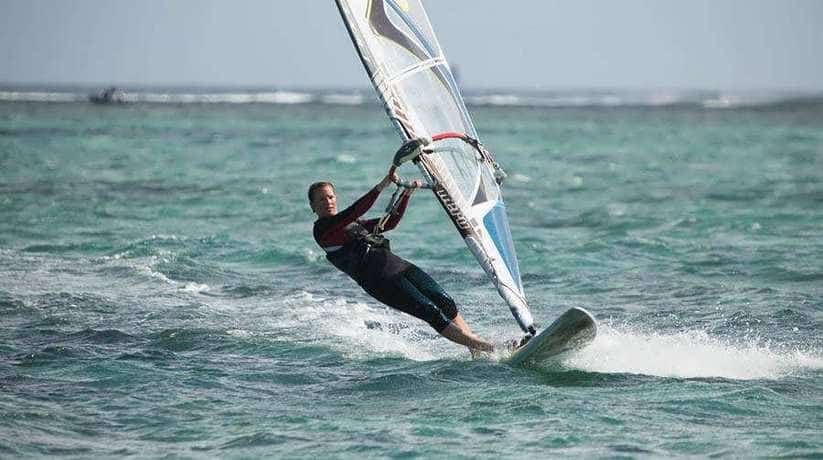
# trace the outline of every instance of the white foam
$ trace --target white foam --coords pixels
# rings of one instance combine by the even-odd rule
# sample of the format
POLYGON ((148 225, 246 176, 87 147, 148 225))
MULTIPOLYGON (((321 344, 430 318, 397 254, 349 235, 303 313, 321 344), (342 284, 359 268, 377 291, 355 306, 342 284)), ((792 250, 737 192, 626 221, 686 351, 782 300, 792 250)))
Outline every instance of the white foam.
POLYGON ((243 329, 230 329, 226 331, 226 334, 232 336, 246 339, 255 337, 256 335, 254 332, 243 329))
POLYGON ((88 100, 88 95, 66 92, 25 91, 0 91, 0 100, 5 101, 30 102, 78 102, 88 100))
MULTIPOLYGON (((391 356, 417 361, 448 359, 471 360, 466 349, 439 336, 424 322, 359 296, 355 302, 341 295, 330 296, 315 292, 298 291, 283 297, 260 302, 243 299, 242 306, 231 298, 209 297, 207 303, 214 309, 243 311, 233 329, 252 331, 281 340, 308 342, 331 348, 351 359, 366 359, 391 356)), ((807 369, 823 369, 823 354, 816 351, 803 351, 764 345, 754 340, 716 337, 701 331, 662 334, 637 330, 629 326, 617 327, 601 322, 598 327, 598 336, 590 346, 571 355, 564 362, 565 367, 591 372, 614 374, 634 374, 678 378, 722 378, 743 380, 760 379, 778 379, 807 369)), ((507 325, 482 331, 482 336, 497 343, 511 337, 511 326, 507 325)), ((508 353, 502 351, 487 358, 496 362, 506 357, 508 353)))
POLYGON ((294 316, 278 319, 278 326, 288 328, 292 326, 305 331, 307 325, 311 325, 310 329, 319 339, 346 355, 355 358, 374 357, 382 355, 399 355, 415 361, 426 361, 464 354, 468 355, 464 348, 438 337, 430 327, 421 321, 385 307, 358 302, 348 301, 341 297, 329 298, 317 297, 307 292, 284 301, 296 305, 285 310, 297 312, 294 316))
POLYGON ((308 247, 303 247, 300 252, 303 257, 304 261, 308 263, 317 262, 323 260, 325 257, 325 253, 308 247))
POLYGON ((810 368, 823 368, 823 358, 798 351, 777 351, 753 341, 741 342, 711 336, 702 331, 690 331, 674 334, 639 333, 629 330, 620 330, 601 324, 598 336, 590 346, 578 352, 566 361, 566 365, 588 371, 607 373, 625 373, 678 378, 707 378, 714 377, 745 380, 754 379, 778 379, 798 370, 810 368))
POLYGON ((365 102, 365 98, 360 94, 329 94, 321 97, 322 103, 337 105, 361 105, 365 102))
POLYGON ((163 273, 154 269, 154 266, 156 261, 156 257, 152 255, 151 259, 151 263, 144 265, 138 264, 134 266, 137 270, 152 278, 157 279, 167 284, 172 285, 178 284, 173 280, 169 278, 163 273))
POLYGON ((341 153, 343 154, 339 154, 336 158, 336 161, 347 164, 353 164, 357 162, 357 157, 353 155, 345 153, 341 153))
POLYGON ((185 286, 180 287, 180 290, 193 293, 198 293, 207 292, 211 289, 207 284, 203 284, 190 282, 183 285, 185 286))
POLYGON ((274 104, 302 104, 312 102, 315 97, 310 93, 290 91, 276 91, 272 92, 261 92, 255 93, 251 92, 233 93, 127 93, 123 96, 125 102, 174 103, 184 104, 193 103, 210 103, 233 104, 261 103, 274 104))
POLYGON ((527 183, 532 181, 532 178, 526 175, 518 173, 515 173, 511 175, 511 179, 515 181, 523 183, 527 183))

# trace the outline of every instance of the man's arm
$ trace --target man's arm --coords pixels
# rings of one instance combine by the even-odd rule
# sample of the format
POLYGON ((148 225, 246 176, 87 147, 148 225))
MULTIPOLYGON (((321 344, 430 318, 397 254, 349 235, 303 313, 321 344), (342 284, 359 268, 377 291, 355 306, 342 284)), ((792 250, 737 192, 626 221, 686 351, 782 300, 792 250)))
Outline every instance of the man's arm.
POLYGON ((386 222, 384 228, 384 232, 395 228, 398 224, 404 214, 411 196, 413 189, 406 189, 402 195, 398 204, 396 211, 389 218, 386 222))

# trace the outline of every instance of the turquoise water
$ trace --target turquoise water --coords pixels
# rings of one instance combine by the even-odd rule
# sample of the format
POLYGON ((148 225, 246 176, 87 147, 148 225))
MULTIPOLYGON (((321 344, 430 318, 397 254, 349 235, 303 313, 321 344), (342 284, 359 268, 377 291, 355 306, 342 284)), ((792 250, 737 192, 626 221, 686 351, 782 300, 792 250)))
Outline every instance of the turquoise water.
MULTIPOLYGON (((144 104, 97 106, 84 103, 31 103, 0 101, 0 457, 68 456, 73 457, 447 457, 458 458, 715 456, 722 457, 823 457, 823 104, 797 102, 720 110, 697 105, 540 108, 490 105, 471 108, 483 139, 509 174, 505 195, 525 288, 537 322, 545 325, 569 306, 584 306, 599 319, 600 333, 593 345, 548 368, 511 368, 492 360, 472 360, 466 351, 443 340, 422 323, 378 305, 327 263, 311 238, 312 217, 304 190, 314 180, 333 179, 343 203, 352 201, 380 179, 399 140, 375 104, 144 104)), ((468 322, 481 336, 500 341, 519 335, 515 323, 431 195, 421 191, 392 237, 394 250, 423 267, 456 298, 468 322)))

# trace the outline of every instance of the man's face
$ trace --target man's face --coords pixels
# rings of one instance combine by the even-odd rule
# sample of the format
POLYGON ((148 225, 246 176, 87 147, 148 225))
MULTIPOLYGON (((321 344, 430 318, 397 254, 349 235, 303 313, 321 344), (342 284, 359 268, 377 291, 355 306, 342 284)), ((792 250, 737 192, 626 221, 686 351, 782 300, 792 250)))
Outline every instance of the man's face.
POLYGON ((329 186, 323 186, 314 191, 311 206, 314 212, 320 217, 326 217, 333 216, 337 213, 336 196, 333 188, 329 186))

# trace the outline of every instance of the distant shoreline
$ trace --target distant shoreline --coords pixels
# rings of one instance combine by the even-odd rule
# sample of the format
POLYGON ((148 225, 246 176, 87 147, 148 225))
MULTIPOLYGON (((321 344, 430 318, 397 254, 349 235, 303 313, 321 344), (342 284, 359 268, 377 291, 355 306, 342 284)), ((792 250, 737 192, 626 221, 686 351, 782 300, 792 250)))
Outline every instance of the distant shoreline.
MULTIPOLYGON (((674 107, 716 109, 823 105, 823 92, 809 92, 782 90, 760 91, 681 90, 651 89, 647 90, 569 89, 547 90, 523 89, 469 89, 464 91, 464 97, 468 106, 556 108, 670 108, 674 107)), ((266 104, 283 105, 316 104, 352 106, 380 104, 372 88, 282 89, 259 87, 212 87, 202 86, 180 87, 124 87, 116 87, 118 94, 117 103, 179 104, 266 104)), ((76 85, 0 85, 0 101, 13 102, 75 103, 88 102, 107 87, 76 85)))

